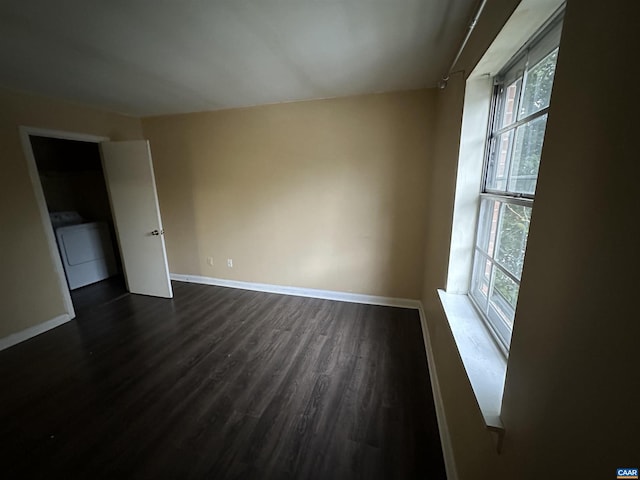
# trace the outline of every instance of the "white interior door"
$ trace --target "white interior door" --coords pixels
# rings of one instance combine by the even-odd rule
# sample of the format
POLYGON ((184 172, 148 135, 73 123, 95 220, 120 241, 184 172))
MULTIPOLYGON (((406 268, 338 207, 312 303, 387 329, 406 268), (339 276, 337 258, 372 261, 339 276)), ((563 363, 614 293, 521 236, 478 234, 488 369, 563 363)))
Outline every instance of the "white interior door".
POLYGON ((170 280, 161 219, 149 143, 145 140, 138 141, 101 142, 101 149, 104 173, 111 204, 113 216, 123 262, 124 271, 129 291, 133 293, 169 298, 173 296, 170 280))

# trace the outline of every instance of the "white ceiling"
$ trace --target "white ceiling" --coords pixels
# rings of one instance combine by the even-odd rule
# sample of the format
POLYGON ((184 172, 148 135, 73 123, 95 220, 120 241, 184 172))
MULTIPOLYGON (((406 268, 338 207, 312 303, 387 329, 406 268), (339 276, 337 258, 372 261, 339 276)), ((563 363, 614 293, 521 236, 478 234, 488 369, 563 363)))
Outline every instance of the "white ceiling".
POLYGON ((462 39, 477 1, 473 0, 160 0, 66 0, 0 0, 0 85, 139 116, 198 111, 367 93, 432 87, 446 71, 462 39))

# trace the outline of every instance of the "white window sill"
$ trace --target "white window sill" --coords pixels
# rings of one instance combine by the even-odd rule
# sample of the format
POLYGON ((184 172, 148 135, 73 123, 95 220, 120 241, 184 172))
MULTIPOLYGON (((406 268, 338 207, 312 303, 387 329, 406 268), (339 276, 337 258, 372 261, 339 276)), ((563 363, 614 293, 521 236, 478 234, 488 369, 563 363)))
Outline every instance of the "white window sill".
POLYGON ((504 432, 504 427, 500 418, 500 414, 507 362, 505 356, 499 348, 482 320, 467 295, 448 293, 442 290, 438 290, 439 297, 468 377, 486 425, 488 429, 498 434, 498 449, 504 432))

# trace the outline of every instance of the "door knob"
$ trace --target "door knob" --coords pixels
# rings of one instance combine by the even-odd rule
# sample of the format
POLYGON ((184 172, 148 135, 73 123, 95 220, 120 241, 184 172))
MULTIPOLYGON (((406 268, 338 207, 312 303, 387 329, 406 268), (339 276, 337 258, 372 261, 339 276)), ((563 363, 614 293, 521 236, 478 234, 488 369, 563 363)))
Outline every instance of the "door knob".
POLYGON ((164 230, 160 230, 160 231, 156 229, 151 232, 150 231, 151 235, 155 236, 162 235, 164 234, 164 230))

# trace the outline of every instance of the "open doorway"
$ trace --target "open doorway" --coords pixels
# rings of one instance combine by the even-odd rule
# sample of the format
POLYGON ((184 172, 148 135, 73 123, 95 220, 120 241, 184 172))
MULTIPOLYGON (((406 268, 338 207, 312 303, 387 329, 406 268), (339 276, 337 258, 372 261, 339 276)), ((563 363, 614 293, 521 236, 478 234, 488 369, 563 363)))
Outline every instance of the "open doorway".
MULTIPOLYGON (((58 280, 57 284, 64 309, 61 315, 39 325, 35 331, 39 333, 73 319, 76 314, 71 292, 82 308, 105 302, 123 293, 123 283, 126 282, 126 292, 169 299, 173 297, 164 237, 149 142, 145 140, 111 141, 107 137, 21 126, 20 134, 30 176, 51 258, 58 280), (51 213, 61 207, 66 209, 59 212, 63 223, 71 218, 71 222, 91 223, 105 223, 101 230, 85 235, 111 245, 116 275, 111 275, 113 267, 105 267, 108 273, 105 279, 112 279, 98 292, 86 290, 75 292, 76 288, 83 288, 68 278, 63 263, 67 248, 59 248, 58 226, 54 227, 51 213), (57 154, 58 159, 51 160, 53 166, 62 162, 62 167, 51 167, 50 176, 43 183, 53 183, 52 193, 46 195, 39 169, 45 173, 50 169, 47 159, 35 160, 42 141, 46 150, 54 143, 75 147, 83 151, 78 160, 70 160, 76 153, 57 154), (61 200, 55 196, 69 188, 69 183, 81 183, 74 180, 59 178, 69 174, 75 168, 91 175, 91 191, 72 195, 67 191, 63 194, 64 200, 75 203, 48 205, 61 200), (109 211, 85 210, 91 202, 104 205, 106 197, 109 211), (98 195, 102 200, 87 200, 99 186, 102 193, 98 195), (113 279, 120 271, 125 273, 117 279, 113 279), (68 167, 76 162, 82 167, 68 167), (118 242, 114 241, 114 225, 118 242), (65 142, 49 142, 53 139, 65 142)), ((87 258, 75 252, 74 262, 87 258)), ((32 335, 31 331, 24 331, 25 339, 32 335)))
POLYGON ((79 314, 101 304, 122 296, 127 292, 105 180, 98 142, 51 137, 44 135, 28 134, 29 141, 54 237, 74 311, 79 314))

